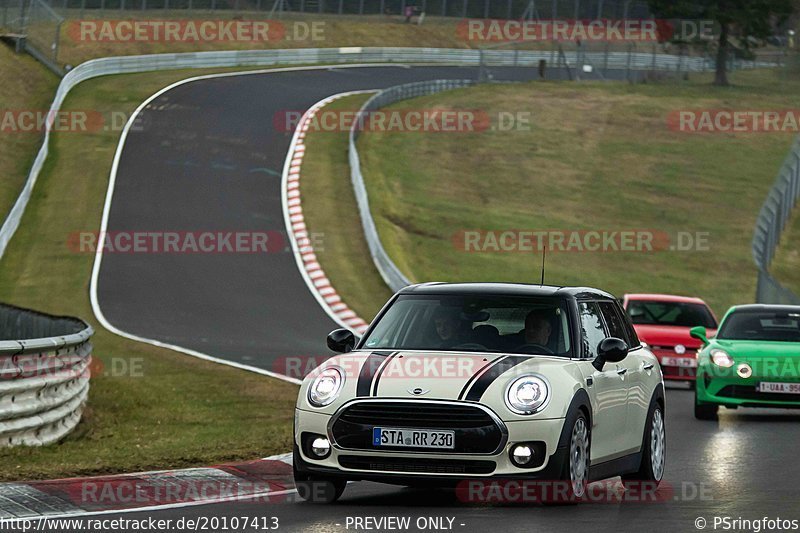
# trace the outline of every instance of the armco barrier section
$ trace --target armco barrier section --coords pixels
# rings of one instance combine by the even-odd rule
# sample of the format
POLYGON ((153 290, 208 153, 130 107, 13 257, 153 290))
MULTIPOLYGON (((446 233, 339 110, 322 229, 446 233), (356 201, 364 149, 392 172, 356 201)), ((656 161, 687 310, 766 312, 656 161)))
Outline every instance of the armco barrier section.
MULTIPOLYGON (((479 66, 488 64, 510 66, 537 66, 540 59, 550 60, 550 51, 505 50, 488 52, 475 49, 413 48, 391 47, 346 47, 338 48, 228 51, 110 57, 90 60, 69 71, 61 81, 49 113, 42 147, 36 157, 27 181, 16 202, 0 230, 0 259, 4 254, 8 243, 16 231, 48 153, 49 139, 56 112, 60 110, 63 100, 72 88, 83 81, 100 76, 166 70, 197 68, 252 67, 279 65, 367 63, 425 63, 479 66)), ((615 55, 606 68, 630 69, 632 64, 647 69, 674 69, 680 66, 703 71, 707 66, 703 58, 688 58, 666 55, 659 57, 658 65, 653 64, 651 55, 646 53, 615 55)), ((578 61, 578 55, 574 51, 565 53, 562 59, 572 66, 578 61)), ((580 60, 599 61, 603 53, 581 53, 580 60)), ((754 63, 743 67, 758 66, 754 63)))
POLYGON ((73 430, 80 420, 88 396, 92 347, 90 340, 93 329, 79 319, 56 317, 0 304, 0 447, 23 445, 46 445, 57 441, 73 430))
POLYGON ((768 273, 783 231, 791 216, 793 210, 800 198, 800 136, 798 136, 780 170, 775 183, 770 191, 757 219, 752 245, 753 256, 759 272, 756 297, 756 301, 760 303, 791 304, 800 304, 800 298, 791 291, 783 286, 768 273))
POLYGON ((433 94, 443 91, 471 86, 477 82, 471 80, 433 80, 402 85, 389 88, 374 95, 362 106, 350 131, 349 142, 349 160, 351 168, 351 178, 366 240, 372 259, 385 283, 395 292, 412 283, 393 262, 383 247, 373 218, 370 209, 364 178, 361 171, 360 160, 356 144, 359 134, 358 126, 362 116, 400 100, 433 94))

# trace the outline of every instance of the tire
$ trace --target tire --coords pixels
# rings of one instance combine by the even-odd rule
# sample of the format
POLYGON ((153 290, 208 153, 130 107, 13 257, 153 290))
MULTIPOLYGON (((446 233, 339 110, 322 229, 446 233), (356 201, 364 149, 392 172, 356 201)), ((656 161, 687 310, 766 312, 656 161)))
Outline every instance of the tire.
POLYGON ((718 421, 718 406, 714 404, 699 404, 695 401, 694 410, 694 414, 695 418, 699 420, 714 421, 718 421))
POLYGON ((657 402, 653 402, 650 408, 647 419, 642 446, 642 459, 639 470, 634 473, 621 476, 623 485, 627 488, 643 489, 645 484, 648 490, 655 490, 659 485, 663 477, 666 461, 666 434, 664 412, 663 407, 657 402))
POLYGON ((577 504, 586 494, 586 489, 589 482, 589 476, 591 436, 591 430, 586 416, 581 410, 573 419, 566 419, 573 423, 569 434, 566 460, 557 487, 541 502, 547 505, 554 505, 577 504))
POLYGON ((303 473, 298 472, 294 467, 294 474, 295 486, 301 499, 308 502, 315 503, 324 503, 328 504, 336 502, 342 495, 346 487, 347 482, 344 480, 319 478, 303 473))

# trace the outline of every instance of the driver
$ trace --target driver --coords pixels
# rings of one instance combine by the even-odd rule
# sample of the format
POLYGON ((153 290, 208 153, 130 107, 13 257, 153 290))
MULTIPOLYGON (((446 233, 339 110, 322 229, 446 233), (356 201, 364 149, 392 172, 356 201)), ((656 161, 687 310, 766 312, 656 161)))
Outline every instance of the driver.
POLYGON ((525 344, 532 344, 547 347, 550 339, 551 332, 550 313, 544 310, 539 309, 531 311, 525 318, 524 340, 525 344))
POLYGON ((460 321, 456 315, 457 311, 442 307, 436 309, 433 317, 436 333, 440 342, 440 348, 444 348, 454 346, 460 343, 460 321))

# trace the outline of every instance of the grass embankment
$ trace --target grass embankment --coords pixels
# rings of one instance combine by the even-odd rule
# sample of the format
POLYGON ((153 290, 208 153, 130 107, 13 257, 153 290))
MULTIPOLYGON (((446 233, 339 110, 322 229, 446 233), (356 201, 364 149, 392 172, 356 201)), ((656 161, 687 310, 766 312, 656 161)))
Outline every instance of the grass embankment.
MULTIPOLYGON (((297 390, 294 385, 120 338, 102 329, 94 320, 87 293, 94 255, 73 253, 67 243, 68 234, 99 227, 112 159, 120 132, 100 131, 91 133, 57 133, 51 139, 51 153, 18 232, 0 264, 0 301, 58 314, 76 315, 89 320, 97 331, 93 341, 95 358, 100 360, 103 370, 93 377, 88 408, 76 431, 59 444, 40 448, 0 449, 0 480, 12 480, 59 477, 204 465, 235 460, 248 460, 290 449, 293 406, 297 390)), ((64 110, 94 109, 108 117, 112 111, 132 112, 147 96, 172 82, 194 75, 197 71, 170 72, 107 77, 86 82, 75 89, 65 102, 64 110)))
MULTIPOLYGON (((2 74, 0 85, 0 110, 6 120, 16 117, 18 111, 33 110, 46 111, 49 107, 59 80, 56 76, 39 64, 35 59, 25 54, 18 54, 0 42, 0 70, 2 74)), ((14 203, 27 176, 36 153, 41 143, 41 135, 37 132, 15 132, 14 124, 0 125, 0 224, 14 203)))
MULTIPOLYGON (((264 42, 233 41, 165 42, 93 40, 94 32, 85 32, 82 36, 77 20, 78 16, 88 20, 115 19, 150 19, 217 20, 223 19, 266 20, 269 12, 195 12, 153 10, 137 12, 109 10, 105 12, 87 10, 82 14, 76 10, 69 10, 69 18, 62 26, 58 59, 60 63, 76 65, 89 59, 106 56, 227 50, 348 47, 353 46, 402 46, 461 48, 470 47, 470 42, 457 34, 458 18, 427 17, 424 24, 404 24, 402 17, 379 15, 349 16, 305 14, 288 14, 274 22, 276 30, 269 33, 271 40, 264 42)), ((44 42, 48 42, 50 33, 45 32, 44 42)))
MULTIPOLYGON (((348 289, 345 301, 362 319, 370 321, 392 294, 376 270, 363 237, 363 232, 353 189, 350 183, 350 168, 348 160, 348 131, 315 131, 311 129, 305 139, 306 149, 302 167, 301 188, 303 212, 310 233, 324 234, 324 247, 316 251, 319 262, 334 287, 348 289)), ((358 109, 371 95, 355 95, 338 100, 323 108, 327 112, 353 111, 358 109)))
MULTIPOLYGON (((733 75, 734 88, 714 88, 702 77, 678 84, 528 83, 520 85, 483 86, 397 103, 391 109, 457 108, 486 110, 492 117, 502 111, 531 111, 530 131, 455 133, 368 132, 360 137, 360 151, 372 208, 384 246, 401 269, 414 280, 475 280, 538 281, 540 253, 464 253, 453 243, 453 236, 465 229, 605 230, 650 229, 668 233, 674 240, 678 232, 708 232, 709 251, 665 251, 650 253, 551 253, 548 258, 548 283, 597 285, 618 294, 650 291, 700 295, 720 313, 729 305, 753 300, 756 274, 749 248, 756 216, 794 137, 783 133, 692 134, 668 129, 665 119, 670 111, 684 109, 786 109, 795 106, 798 82, 779 83, 769 72, 740 72, 733 75)), ((338 287, 347 299, 357 288, 338 287)))

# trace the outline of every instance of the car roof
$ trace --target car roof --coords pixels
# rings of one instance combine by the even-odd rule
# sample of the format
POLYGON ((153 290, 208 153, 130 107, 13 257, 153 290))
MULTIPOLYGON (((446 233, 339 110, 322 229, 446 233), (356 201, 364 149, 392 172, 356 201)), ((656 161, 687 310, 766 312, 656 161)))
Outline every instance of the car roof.
POLYGON ((420 294, 443 295, 476 294, 518 296, 543 296, 596 297, 614 299, 614 296, 607 292, 599 289, 588 287, 571 287, 533 284, 493 282, 456 283, 431 282, 408 286, 400 290, 399 294, 420 294))
POLYGON ((738 312, 759 312, 757 311, 773 313, 777 312, 780 313, 800 313, 800 306, 796 305, 764 304, 747 304, 734 306, 729 310, 729 313, 738 312))
POLYGON ((627 300, 666 302, 693 303, 707 305, 702 299, 695 297, 691 297, 667 294, 647 293, 636 293, 634 294, 625 294, 624 298, 627 300))

